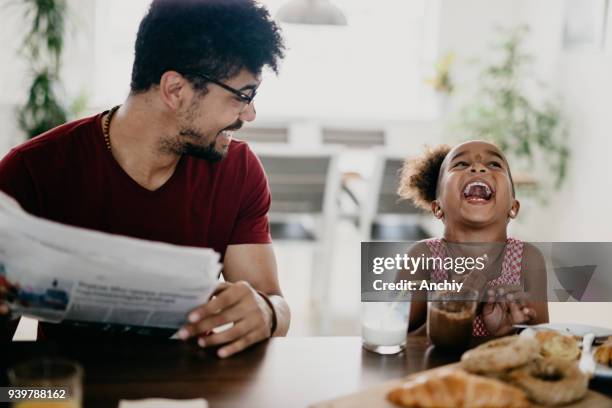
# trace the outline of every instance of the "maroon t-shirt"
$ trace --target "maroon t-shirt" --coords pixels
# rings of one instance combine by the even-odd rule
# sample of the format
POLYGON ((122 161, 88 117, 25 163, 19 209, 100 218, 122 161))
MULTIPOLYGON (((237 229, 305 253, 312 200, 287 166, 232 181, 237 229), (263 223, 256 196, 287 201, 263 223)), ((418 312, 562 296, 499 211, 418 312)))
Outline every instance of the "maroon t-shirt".
POLYGON ((15 198, 25 210, 35 215, 63 223, 101 231, 174 244, 213 248, 223 255, 229 244, 271 243, 267 215, 271 200, 270 192, 262 165, 246 143, 232 140, 226 158, 216 163, 188 156, 181 157, 171 178, 157 190, 150 191, 137 184, 120 166, 106 147, 101 127, 101 114, 60 126, 11 150, 0 163, 0 189, 15 198))
MULTIPOLYGON (((212 248, 224 255, 228 244, 271 243, 267 213, 270 207, 271 195, 262 165, 246 143, 232 140, 226 157, 218 163, 214 163, 188 156, 181 157, 171 178, 156 191, 150 191, 137 184, 120 166, 106 147, 101 127, 101 114, 59 126, 13 149, 0 162, 0 190, 14 197, 28 213, 66 224, 117 234, 180 245, 212 248)), ((62 325, 42 324, 44 333, 38 335, 50 338, 85 338, 99 339, 98 331, 62 325)), ((5 337, 12 337, 15 325, 4 334, 6 322, 0 321, 0 341, 5 337)))

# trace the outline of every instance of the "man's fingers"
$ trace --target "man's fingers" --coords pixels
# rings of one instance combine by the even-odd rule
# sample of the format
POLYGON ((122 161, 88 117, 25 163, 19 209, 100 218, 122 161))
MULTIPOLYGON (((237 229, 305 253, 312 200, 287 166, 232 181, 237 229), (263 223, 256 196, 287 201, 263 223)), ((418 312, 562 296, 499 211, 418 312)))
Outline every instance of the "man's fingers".
POLYGON ((220 282, 214 291, 210 298, 211 298, 217 295, 226 289, 231 286, 231 284, 227 282, 220 282))
POLYGON ((4 302, 6 299, 8 292, 8 290, 6 286, 5 287, 6 281, 3 277, 0 277, 0 315, 7 315, 10 313, 10 309, 8 305, 4 302))
POLYGON ((231 328, 221 332, 199 337, 198 344, 202 347, 206 347, 218 345, 228 343, 232 341, 236 340, 244 336, 255 328, 251 327, 244 319, 234 324, 231 328))
POLYGON ((185 328, 191 336, 205 333, 217 327, 239 320, 245 316, 244 308, 240 302, 216 314, 208 315, 198 322, 186 325, 185 328))
POLYGON ((230 344, 219 349, 217 353, 219 357, 224 358, 230 356, 239 352, 243 350, 253 344, 261 340, 266 337, 263 335, 258 335, 257 330, 253 330, 234 342, 230 344))
POLYGON ((194 323, 207 316, 219 313, 219 312, 232 306, 237 303, 242 299, 242 295, 240 294, 244 289, 237 285, 228 285, 222 289, 222 291, 215 297, 205 304, 193 310, 188 316, 188 322, 194 323))
POLYGON ((0 303, 0 315, 5 315, 9 314, 10 310, 8 306, 9 305, 3 304, 5 303, 0 303))

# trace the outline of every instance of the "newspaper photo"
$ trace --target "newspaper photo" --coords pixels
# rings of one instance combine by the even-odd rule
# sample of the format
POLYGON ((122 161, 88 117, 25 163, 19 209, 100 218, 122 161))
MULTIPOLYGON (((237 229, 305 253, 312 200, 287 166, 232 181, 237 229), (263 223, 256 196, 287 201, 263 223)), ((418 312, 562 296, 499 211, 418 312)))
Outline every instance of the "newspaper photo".
POLYGON ((155 328, 175 330, 184 324, 189 311, 208 300, 219 282, 218 278, 221 270, 220 255, 211 249, 180 246, 132 238, 74 227, 35 217, 23 211, 13 199, 0 192, 0 284, 8 289, 8 300, 13 317, 28 316, 47 322, 92 325, 128 331, 132 328, 155 328))

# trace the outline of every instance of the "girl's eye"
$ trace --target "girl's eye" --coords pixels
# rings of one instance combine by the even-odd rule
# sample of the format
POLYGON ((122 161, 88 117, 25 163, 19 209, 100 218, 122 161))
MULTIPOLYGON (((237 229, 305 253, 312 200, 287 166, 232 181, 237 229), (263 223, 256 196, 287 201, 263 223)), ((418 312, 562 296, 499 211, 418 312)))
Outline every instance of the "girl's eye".
POLYGON ((464 161, 462 161, 455 163, 456 164, 452 167, 467 166, 468 166, 468 163, 464 161))
POLYGON ((497 162, 490 162, 489 165, 495 167, 502 168, 501 164, 497 162))

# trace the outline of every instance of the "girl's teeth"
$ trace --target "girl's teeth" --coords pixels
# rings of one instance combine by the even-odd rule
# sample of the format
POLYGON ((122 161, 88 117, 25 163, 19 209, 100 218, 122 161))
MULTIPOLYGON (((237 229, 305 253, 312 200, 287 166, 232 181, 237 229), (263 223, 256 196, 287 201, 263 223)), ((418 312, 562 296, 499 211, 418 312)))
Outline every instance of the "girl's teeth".
POLYGON ((481 186, 485 188, 488 195, 489 194, 491 193, 489 186, 484 183, 480 182, 473 182, 466 185, 466 186, 464 190, 464 194, 467 194, 472 186, 481 186))

